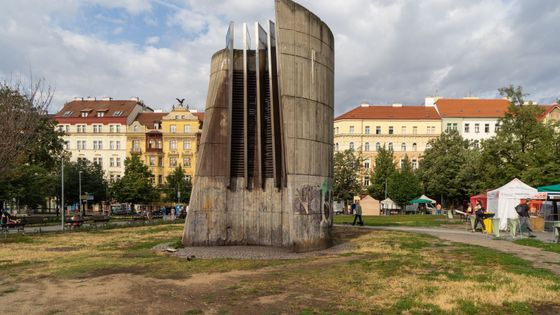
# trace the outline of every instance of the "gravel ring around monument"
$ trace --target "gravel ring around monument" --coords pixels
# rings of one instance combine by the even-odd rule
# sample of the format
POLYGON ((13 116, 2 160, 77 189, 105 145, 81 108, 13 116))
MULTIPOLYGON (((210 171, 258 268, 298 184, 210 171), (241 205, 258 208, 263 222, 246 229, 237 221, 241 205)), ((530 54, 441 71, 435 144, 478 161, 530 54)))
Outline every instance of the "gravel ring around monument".
POLYGON ((300 253, 294 252, 287 248, 267 246, 201 246, 180 248, 169 251, 170 247, 169 244, 161 244, 154 247, 153 251, 165 253, 169 255, 187 259, 200 259, 235 259, 266 260, 281 260, 300 259, 320 256, 337 255, 351 251, 357 247, 349 242, 345 242, 323 250, 300 253))

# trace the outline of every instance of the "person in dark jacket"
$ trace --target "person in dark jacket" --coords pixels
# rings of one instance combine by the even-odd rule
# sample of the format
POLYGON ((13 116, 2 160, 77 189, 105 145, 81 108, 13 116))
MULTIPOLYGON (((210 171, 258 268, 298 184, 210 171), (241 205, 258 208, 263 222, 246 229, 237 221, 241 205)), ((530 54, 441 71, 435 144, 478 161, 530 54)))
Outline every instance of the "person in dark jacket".
POLYGON ((475 232, 478 225, 480 223, 482 227, 482 232, 487 229, 486 228, 484 222, 484 214, 485 210, 480 201, 477 201, 475 208, 475 216, 476 216, 473 232, 475 232))
POLYGON ((529 218, 530 218, 529 213, 529 207, 528 202, 529 204, 530 199, 525 199, 527 200, 521 200, 520 204, 515 207, 515 209, 519 216, 520 222, 520 230, 522 231, 526 229, 529 237, 535 237, 531 228, 529 218))
POLYGON ((359 225, 362 226, 364 225, 362 218, 362 208, 360 204, 360 201, 357 201, 355 205, 354 220, 352 224, 353 225, 355 225, 357 220, 359 219, 359 225))

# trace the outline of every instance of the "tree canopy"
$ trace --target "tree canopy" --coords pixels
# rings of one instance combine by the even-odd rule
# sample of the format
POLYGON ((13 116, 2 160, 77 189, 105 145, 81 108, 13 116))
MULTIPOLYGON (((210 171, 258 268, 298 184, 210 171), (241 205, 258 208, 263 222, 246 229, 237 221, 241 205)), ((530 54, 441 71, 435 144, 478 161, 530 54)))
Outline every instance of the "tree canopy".
POLYGON ((166 177, 166 182, 163 188, 165 195, 165 201, 174 202, 185 203, 189 203, 192 187, 192 182, 190 178, 185 175, 185 172, 181 165, 180 165, 175 168, 173 172, 166 177))
POLYGON ((352 149, 340 152, 336 152, 334 156, 334 172, 333 191, 333 195, 336 200, 352 200, 354 196, 360 193, 362 189, 362 185, 359 177, 363 170, 363 159, 359 154, 355 154, 352 149))
POLYGON ((419 179, 413 170, 411 162, 407 155, 405 153, 400 169, 391 173, 388 182, 388 196, 399 205, 404 206, 408 202, 421 194, 422 190, 419 179))
POLYGON ((373 175, 371 182, 371 185, 367 188, 369 194, 377 200, 381 200, 385 199, 386 182, 388 186, 389 179, 396 169, 396 164, 395 166, 393 151, 386 149, 384 145, 379 150, 375 160, 375 163, 373 175))
POLYGON ((121 202, 145 204, 159 200, 159 194, 153 185, 154 176, 149 169, 140 159, 139 155, 134 154, 130 157, 127 157, 124 163, 125 165, 125 175, 121 178, 113 183, 110 188, 112 199, 121 202))

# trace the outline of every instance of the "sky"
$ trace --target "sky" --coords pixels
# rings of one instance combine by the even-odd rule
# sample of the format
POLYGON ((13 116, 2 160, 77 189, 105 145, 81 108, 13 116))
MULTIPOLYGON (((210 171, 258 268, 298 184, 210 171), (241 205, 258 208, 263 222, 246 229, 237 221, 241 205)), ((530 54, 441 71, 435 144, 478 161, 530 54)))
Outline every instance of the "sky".
MULTIPOLYGON (((542 103, 551 103, 560 96, 560 0, 299 0, 298 2, 316 14, 329 25, 335 36, 335 113, 340 114, 362 103, 419 105, 429 96, 456 98, 471 96, 486 98, 499 97, 497 89, 511 84, 522 86, 529 99, 542 103)), ((204 110, 211 55, 225 46, 225 35, 229 21, 265 24, 268 19, 274 19, 274 0, 0 0, 0 80, 9 82, 42 80, 56 89, 50 112, 57 112, 64 103, 76 97, 112 97, 119 100, 137 96, 153 108, 169 110, 177 98, 184 98, 193 109, 204 110)))

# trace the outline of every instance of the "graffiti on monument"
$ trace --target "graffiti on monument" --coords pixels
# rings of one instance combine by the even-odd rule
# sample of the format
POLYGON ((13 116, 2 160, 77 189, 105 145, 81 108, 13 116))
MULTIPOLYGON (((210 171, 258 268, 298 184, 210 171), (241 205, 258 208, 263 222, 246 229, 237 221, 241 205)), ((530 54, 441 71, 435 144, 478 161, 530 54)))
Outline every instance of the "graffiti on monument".
POLYGON ((320 186, 305 185, 298 189, 296 189, 296 196, 293 201, 293 212, 301 214, 321 214, 321 222, 325 223, 329 223, 331 219, 332 208, 333 203, 332 186, 329 180, 326 178, 322 185, 320 186))

